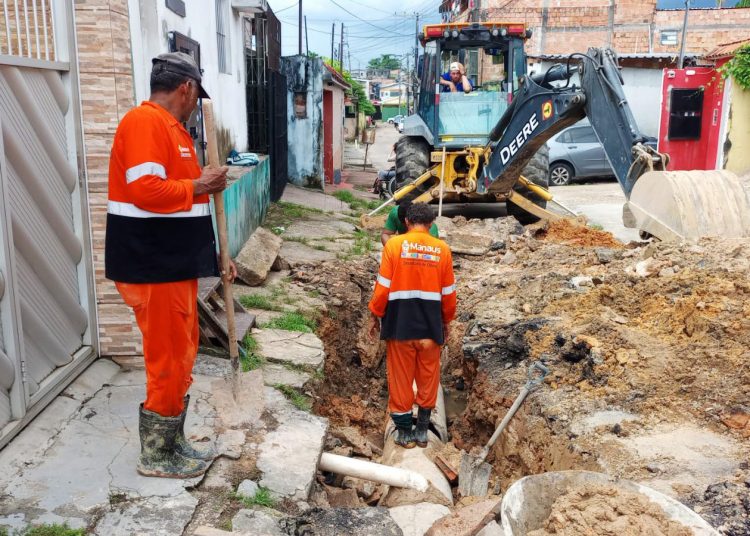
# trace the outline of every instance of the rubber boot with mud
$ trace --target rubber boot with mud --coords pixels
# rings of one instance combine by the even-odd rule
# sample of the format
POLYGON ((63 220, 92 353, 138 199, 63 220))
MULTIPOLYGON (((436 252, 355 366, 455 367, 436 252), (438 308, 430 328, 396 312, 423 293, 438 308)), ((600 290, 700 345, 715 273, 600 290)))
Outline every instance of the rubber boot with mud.
POLYGON ((414 435, 417 446, 425 449, 428 445, 428 430, 429 428, 432 409, 419 407, 418 411, 417 422, 414 435))
POLYGON ((403 448, 410 449, 415 447, 416 443, 412 427, 412 413, 398 414, 392 414, 391 415, 393 421, 396 426, 396 430, 395 443, 403 448))
POLYGON ((175 442, 175 448, 176 452, 188 458, 211 461, 216 457, 216 453, 213 448, 196 448, 196 444, 189 441, 186 437, 184 431, 184 427, 190 399, 190 395, 185 395, 184 400, 184 407, 180 417, 180 423, 175 442))
POLYGON ((209 465, 207 461, 188 458, 176 452, 176 439, 182 420, 181 416, 166 417, 144 409, 141 403, 139 418, 139 432, 141 444, 141 452, 137 466, 138 473, 145 476, 172 478, 190 478, 202 475, 207 469, 209 465))

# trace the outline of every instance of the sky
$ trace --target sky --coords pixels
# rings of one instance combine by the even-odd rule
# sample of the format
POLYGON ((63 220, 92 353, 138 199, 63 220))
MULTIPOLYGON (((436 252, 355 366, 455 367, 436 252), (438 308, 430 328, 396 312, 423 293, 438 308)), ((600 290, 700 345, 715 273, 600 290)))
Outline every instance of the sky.
MULTIPOLYGON (((349 69, 349 57, 352 69, 365 68, 370 59, 387 53, 396 55, 413 54, 415 35, 416 12, 420 15, 420 32, 422 24, 439 22, 438 7, 441 0, 303 0, 303 14, 307 16, 309 50, 327 57, 331 56, 331 24, 336 22, 335 47, 338 51, 341 23, 344 23, 344 52, 345 68, 349 69)), ((298 3, 294 0, 269 0, 269 4, 282 23, 282 55, 292 55, 298 53, 298 3)), ((303 32, 303 54, 305 50, 305 38, 303 32)))

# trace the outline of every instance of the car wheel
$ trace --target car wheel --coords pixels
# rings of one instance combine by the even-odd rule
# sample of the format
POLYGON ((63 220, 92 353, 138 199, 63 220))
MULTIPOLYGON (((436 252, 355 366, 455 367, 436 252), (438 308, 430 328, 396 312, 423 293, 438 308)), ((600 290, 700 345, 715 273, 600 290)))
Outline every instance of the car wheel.
POLYGON ((550 185, 558 186, 562 186, 570 183, 574 175, 572 167, 564 163, 555 163, 550 167, 549 180, 550 185))

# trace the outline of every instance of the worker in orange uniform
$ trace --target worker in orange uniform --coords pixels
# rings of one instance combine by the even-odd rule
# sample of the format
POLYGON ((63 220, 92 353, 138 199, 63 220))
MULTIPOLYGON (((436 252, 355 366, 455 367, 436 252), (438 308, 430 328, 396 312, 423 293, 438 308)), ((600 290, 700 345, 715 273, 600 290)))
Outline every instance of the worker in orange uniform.
POLYGON ((368 331, 372 340, 380 329, 380 338, 385 340, 387 345, 387 369, 389 393, 389 411, 397 430, 395 442, 405 448, 426 447, 431 413, 436 403, 440 377, 440 352, 448 333, 450 322, 454 319, 457 301, 451 251, 446 243, 430 235, 429 230, 434 220, 433 210, 424 203, 415 203, 408 208, 406 215, 407 232, 389 240, 383 250, 381 265, 369 307, 371 314, 368 331), (412 430, 412 410, 415 400, 418 406, 417 428, 412 430), (416 401, 413 390, 415 380, 417 388, 416 401))
MULTIPOLYGON (((198 349, 197 278, 218 275, 218 263, 208 195, 225 190, 227 168, 200 168, 190 135, 181 123, 187 121, 197 105, 198 98, 209 98, 201 84, 201 72, 191 56, 183 53, 167 53, 154 58, 150 80, 151 98, 124 115, 114 137, 109 168, 109 194, 105 251, 105 274, 113 281, 126 304, 132 308, 142 334, 146 377, 146 401, 140 405, 139 428, 141 452, 136 470, 142 475, 190 479, 205 472, 214 456, 212 451, 199 449, 189 443, 184 435, 184 425, 189 399, 187 393, 192 381, 191 373, 198 349)), ((237 272, 232 264, 228 276, 232 280, 237 272)))

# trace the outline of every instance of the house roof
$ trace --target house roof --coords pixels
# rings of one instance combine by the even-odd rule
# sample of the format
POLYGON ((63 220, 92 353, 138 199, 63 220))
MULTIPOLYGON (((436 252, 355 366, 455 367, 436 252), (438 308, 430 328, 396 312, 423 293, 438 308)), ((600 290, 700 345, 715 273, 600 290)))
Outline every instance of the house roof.
POLYGON ((750 38, 740 40, 727 43, 721 44, 716 48, 705 55, 706 60, 707 59, 715 60, 734 56, 739 49, 745 45, 750 44, 750 38))
POLYGON ((330 81, 339 86, 346 91, 350 90, 351 86, 344 78, 341 74, 330 66, 328 64, 324 63, 327 73, 322 74, 325 81, 330 81))
MULTIPOLYGON (((677 59, 677 55, 672 53, 618 53, 617 56, 620 59, 651 60, 656 60, 660 61, 677 59)), ((529 55, 530 58, 545 60, 553 60, 557 61, 562 60, 567 60, 570 54, 541 54, 539 55, 529 55)), ((697 54, 691 53, 686 53, 685 58, 695 58, 697 54)), ((578 61, 578 59, 574 58, 570 61, 578 61)))

